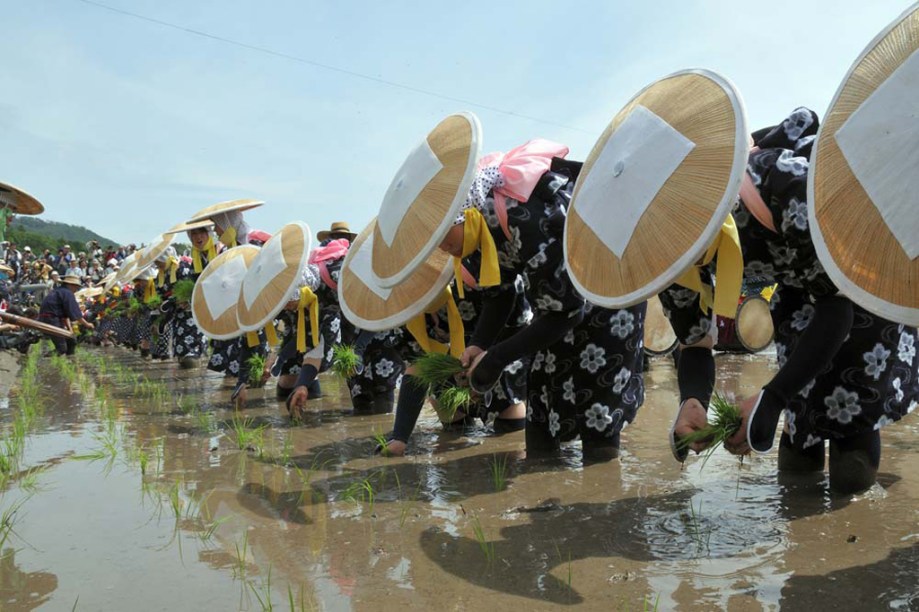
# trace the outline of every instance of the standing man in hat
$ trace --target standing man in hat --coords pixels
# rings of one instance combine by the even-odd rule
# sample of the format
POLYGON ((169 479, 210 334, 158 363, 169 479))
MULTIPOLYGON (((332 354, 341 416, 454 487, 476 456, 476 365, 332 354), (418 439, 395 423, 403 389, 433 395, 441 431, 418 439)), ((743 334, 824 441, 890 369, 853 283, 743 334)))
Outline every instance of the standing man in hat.
MULTIPOLYGON (((73 276, 65 276, 61 281, 61 285, 49 292, 43 300, 40 308, 39 321, 62 328, 70 330, 73 322, 77 322, 89 329, 93 329, 94 325, 85 319, 74 295, 81 285, 80 278, 73 276)), ((75 350, 76 340, 53 337, 51 339, 54 344, 58 354, 72 355, 75 350)))

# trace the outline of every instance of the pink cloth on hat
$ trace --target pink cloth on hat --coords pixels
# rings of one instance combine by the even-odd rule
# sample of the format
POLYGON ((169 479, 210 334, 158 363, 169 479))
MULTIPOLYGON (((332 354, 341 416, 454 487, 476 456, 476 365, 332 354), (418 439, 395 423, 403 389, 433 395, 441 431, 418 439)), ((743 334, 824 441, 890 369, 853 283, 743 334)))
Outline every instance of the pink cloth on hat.
POLYGON ((337 290, 337 285, 331 275, 328 271, 326 262, 338 259, 345 256, 351 243, 346 239, 337 239, 331 241, 326 245, 322 247, 318 247, 311 252, 309 258, 308 263, 317 265, 323 282, 333 290, 337 290))
POLYGON ((570 147, 547 140, 538 138, 529 141, 505 153, 497 152, 490 153, 479 160, 477 167, 481 169, 491 166, 496 166, 504 179, 504 185, 494 187, 494 195, 496 202, 500 199, 502 205, 507 196, 521 202, 527 201, 542 175, 550 169, 552 157, 566 158, 570 147))

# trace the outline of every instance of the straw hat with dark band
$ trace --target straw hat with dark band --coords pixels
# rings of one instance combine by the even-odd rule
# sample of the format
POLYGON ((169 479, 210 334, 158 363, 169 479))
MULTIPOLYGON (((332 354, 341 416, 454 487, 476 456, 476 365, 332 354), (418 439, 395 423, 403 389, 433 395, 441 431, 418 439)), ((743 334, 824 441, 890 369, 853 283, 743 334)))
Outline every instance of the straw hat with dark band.
POLYGON ((35 198, 21 189, 6 183, 0 183, 0 206, 8 209, 17 214, 24 215, 37 215, 44 212, 44 206, 35 198))
POLYGON ((475 165, 480 152, 481 128, 477 118, 469 112, 448 116, 411 152, 395 176, 384 197, 374 230, 372 269, 381 287, 393 287, 408 277, 415 269, 423 264, 444 238, 466 198, 475 174, 475 165))
POLYGON ((707 70, 688 70, 665 77, 642 90, 615 116, 590 153, 581 172, 567 216, 564 239, 565 256, 569 274, 575 286, 590 301, 606 307, 621 308, 636 304, 660 292, 700 259, 718 235, 738 195, 748 150, 747 130, 742 101, 729 80, 707 70))
POLYGON ((78 276, 72 275, 67 275, 62 277, 60 281, 62 285, 63 284, 79 286, 82 286, 82 280, 78 276))
POLYGON ((915 4, 875 38, 854 63, 835 96, 817 137, 808 178, 809 224, 816 252, 828 275, 846 296, 876 315, 912 326, 919 325, 919 213, 915 200, 919 185, 919 149, 914 138, 919 124, 919 94, 915 86, 919 77, 919 6, 915 4))
POLYGON ((213 222, 209 220, 201 220, 199 221, 190 221, 179 224, 168 230, 163 234, 176 234, 202 228, 210 228, 214 226, 213 222))
POLYGON ((351 231, 347 222, 333 222, 330 229, 318 232, 317 236, 317 240, 321 242, 334 235, 337 236, 343 236, 352 243, 357 236, 357 234, 351 231))
POLYGON ((338 287, 338 291, 342 312, 357 327, 372 331, 382 331, 401 326, 423 311, 437 298, 441 295, 453 276, 452 257, 438 249, 407 279, 392 289, 382 288, 375 282, 371 267, 375 224, 375 220, 355 239, 342 265, 338 287))
POLYGON ((251 263, 242 283, 237 302, 237 317, 241 331, 257 331, 273 320, 289 301, 292 292, 300 281, 303 269, 306 265, 311 245, 311 232, 309 226, 302 222, 294 222, 285 226, 271 237, 260 250, 257 256, 251 263))
POLYGON ((241 212, 264 205, 263 201, 252 199, 241 199, 239 200, 227 201, 212 205, 200 210, 189 219, 189 222, 199 221, 209 219, 217 214, 235 211, 241 212))
POLYGON ((237 318, 237 304, 243 279, 248 271, 250 265, 259 253, 259 247, 243 245, 225 251, 207 265, 195 285, 191 300, 193 320, 206 336, 218 340, 226 340, 239 336, 241 332, 237 318))

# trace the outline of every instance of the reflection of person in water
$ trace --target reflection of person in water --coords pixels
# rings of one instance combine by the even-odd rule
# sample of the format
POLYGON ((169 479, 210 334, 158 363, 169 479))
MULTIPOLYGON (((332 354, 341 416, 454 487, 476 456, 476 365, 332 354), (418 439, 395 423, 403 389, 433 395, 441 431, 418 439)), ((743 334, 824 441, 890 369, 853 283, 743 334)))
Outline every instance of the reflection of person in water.
POLYGON ((51 594, 58 588, 58 579, 56 575, 44 572, 24 572, 15 563, 15 550, 11 549, 0 550, 0 602, 5 610, 7 605, 12 609, 32 610, 44 605, 49 601, 51 594))

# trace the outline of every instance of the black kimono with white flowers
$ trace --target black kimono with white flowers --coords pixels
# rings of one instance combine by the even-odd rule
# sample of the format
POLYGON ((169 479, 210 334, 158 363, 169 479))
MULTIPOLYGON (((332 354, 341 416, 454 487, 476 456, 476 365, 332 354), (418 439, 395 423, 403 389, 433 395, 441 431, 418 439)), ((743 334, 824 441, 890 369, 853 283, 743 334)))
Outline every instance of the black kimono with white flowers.
POLYGON ((498 250, 501 278, 501 286, 483 289, 483 304, 492 299, 499 299, 502 292, 513 291, 517 277, 523 277, 526 296, 534 311, 534 320, 549 312, 576 314, 585 310, 585 316, 561 340, 534 353, 528 376, 527 426, 542 429, 559 442, 580 436, 585 445, 618 445, 618 434, 627 423, 633 421, 644 398, 642 370, 645 303, 621 310, 612 310, 588 305, 575 289, 567 273, 562 247, 564 219, 581 163, 555 159, 550 170, 542 178, 526 203, 507 198, 508 239, 499 223, 491 193, 481 210, 498 250))
MULTIPOLYGON (((757 150, 750 154, 747 168, 770 213, 777 232, 767 229, 756 220, 741 200, 734 209, 745 263, 744 279, 780 285, 771 300, 777 360, 780 368, 798 348, 800 335, 812 322, 818 301, 835 296, 839 291, 826 274, 817 257, 808 227, 807 179, 810 151, 819 125, 816 114, 800 107, 780 125, 756 135, 757 150)), ((854 324, 829 365, 789 400, 785 414, 786 428, 793 446, 807 448, 828 439, 844 438, 892 423, 916 407, 919 391, 916 329, 885 320, 853 304, 854 324)), ((709 328, 710 317, 700 311, 698 293, 673 285, 659 296, 681 342, 695 343, 709 328)))

